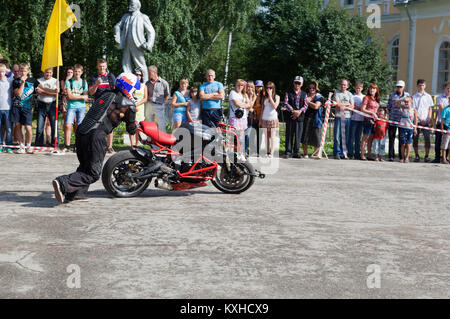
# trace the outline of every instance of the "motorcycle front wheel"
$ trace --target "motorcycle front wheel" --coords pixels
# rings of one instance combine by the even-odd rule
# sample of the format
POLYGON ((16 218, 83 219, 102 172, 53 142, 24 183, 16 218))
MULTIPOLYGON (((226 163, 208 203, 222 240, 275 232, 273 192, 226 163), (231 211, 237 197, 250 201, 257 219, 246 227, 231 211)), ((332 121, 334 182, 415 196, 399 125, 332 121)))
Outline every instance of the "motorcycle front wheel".
POLYGON ((124 198, 135 197, 139 195, 147 188, 151 181, 151 179, 144 179, 142 180, 133 178, 129 175, 138 173, 145 169, 146 163, 142 160, 137 158, 128 150, 119 152, 110 157, 103 167, 102 174, 102 182, 108 193, 115 197, 124 198))
POLYGON ((231 165, 230 170, 227 169, 226 164, 220 164, 218 168, 217 173, 215 177, 212 181, 212 184, 219 190, 225 193, 232 194, 238 194, 243 192, 249 189, 253 185, 255 177, 254 176, 255 172, 253 166, 249 163, 236 163, 231 165))

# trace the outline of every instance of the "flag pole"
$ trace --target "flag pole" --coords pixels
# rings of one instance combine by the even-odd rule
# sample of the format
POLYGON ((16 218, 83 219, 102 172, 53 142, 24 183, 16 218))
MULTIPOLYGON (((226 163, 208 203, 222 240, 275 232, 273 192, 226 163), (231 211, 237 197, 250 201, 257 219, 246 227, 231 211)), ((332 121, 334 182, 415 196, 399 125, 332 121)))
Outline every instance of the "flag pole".
POLYGON ((54 149, 56 151, 57 151, 58 137, 59 133, 58 132, 58 121, 59 101, 60 82, 59 79, 59 67, 60 63, 59 58, 60 38, 60 31, 61 5, 61 1, 58 1, 58 20, 57 18, 58 24, 58 34, 57 57, 58 55, 57 62, 58 60, 57 67, 57 85, 56 104, 55 125, 54 149))

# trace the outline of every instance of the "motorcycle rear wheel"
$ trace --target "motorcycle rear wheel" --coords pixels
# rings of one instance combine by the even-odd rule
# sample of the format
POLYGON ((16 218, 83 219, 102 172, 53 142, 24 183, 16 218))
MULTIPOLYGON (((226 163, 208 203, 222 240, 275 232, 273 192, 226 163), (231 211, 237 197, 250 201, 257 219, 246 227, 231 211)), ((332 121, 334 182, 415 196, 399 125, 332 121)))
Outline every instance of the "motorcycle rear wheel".
POLYGON ((108 193, 115 197, 122 198, 127 198, 139 196, 149 185, 152 178, 141 180, 129 177, 128 175, 132 173, 137 173, 143 170, 147 164, 142 160, 135 157, 130 150, 119 152, 110 157, 108 161, 105 164, 102 171, 102 182, 108 193))
POLYGON ((220 164, 215 178, 212 180, 212 184, 219 190, 225 193, 230 194, 239 194, 249 189, 253 185, 255 177, 253 176, 255 173, 253 166, 249 163, 236 163, 232 164, 231 171, 227 171, 226 164, 220 164))

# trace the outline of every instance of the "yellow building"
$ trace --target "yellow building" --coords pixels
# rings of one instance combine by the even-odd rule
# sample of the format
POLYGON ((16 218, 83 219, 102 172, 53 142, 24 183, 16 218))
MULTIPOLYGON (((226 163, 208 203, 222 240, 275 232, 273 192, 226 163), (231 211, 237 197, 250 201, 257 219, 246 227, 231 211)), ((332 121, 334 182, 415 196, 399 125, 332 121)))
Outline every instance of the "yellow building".
POLYGON ((386 45, 386 57, 393 68, 397 70, 396 79, 403 80, 407 83, 407 90, 411 93, 415 92, 417 79, 422 78, 427 81, 427 91, 433 95, 444 92, 444 83, 450 80, 450 0, 324 0, 324 5, 338 5, 354 14, 358 14, 367 17, 368 25, 376 29, 386 45))

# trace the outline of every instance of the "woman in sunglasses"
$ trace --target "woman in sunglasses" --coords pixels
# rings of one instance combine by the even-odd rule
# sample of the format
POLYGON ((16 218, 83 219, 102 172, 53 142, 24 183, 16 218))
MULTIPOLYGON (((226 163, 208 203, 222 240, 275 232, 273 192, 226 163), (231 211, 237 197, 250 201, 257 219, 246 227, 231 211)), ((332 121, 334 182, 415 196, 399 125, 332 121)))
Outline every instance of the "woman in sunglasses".
POLYGON ((265 94, 262 105, 263 109, 260 122, 259 121, 260 127, 266 130, 266 151, 268 159, 273 157, 276 137, 279 127, 278 114, 277 109, 279 105, 280 101, 280 97, 276 93, 276 88, 274 82, 268 82, 265 87, 265 94))

